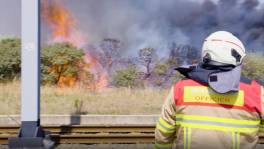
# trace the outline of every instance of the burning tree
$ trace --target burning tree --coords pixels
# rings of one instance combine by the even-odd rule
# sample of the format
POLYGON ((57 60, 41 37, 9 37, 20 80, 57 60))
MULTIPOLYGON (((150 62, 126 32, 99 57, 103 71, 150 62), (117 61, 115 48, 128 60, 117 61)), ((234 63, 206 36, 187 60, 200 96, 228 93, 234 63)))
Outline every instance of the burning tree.
MULTIPOLYGON (((87 76, 93 81, 89 83, 89 80, 88 83, 88 87, 93 90, 98 90, 102 89, 108 85, 108 75, 107 73, 103 67, 95 57, 93 56, 88 52, 86 52, 84 58, 85 65, 89 67, 83 68, 81 69, 86 72, 83 72, 89 75, 87 76), (89 74, 90 73, 92 74, 89 74)), ((88 78, 84 78, 85 81, 88 78)))
POLYGON ((68 43, 58 43, 51 45, 47 46, 42 49, 41 62, 42 78, 42 82, 45 84, 55 84, 63 87, 64 86, 71 86, 75 85, 75 83, 78 77, 78 69, 79 71, 78 64, 81 60, 82 62, 82 56, 84 55, 83 50, 79 49, 68 43))
MULTIPOLYGON (((84 35, 77 27, 77 19, 73 15, 63 4, 61 0, 42 0, 42 17, 47 25, 48 25, 52 32, 49 43, 62 43, 66 42, 74 45, 77 53, 81 51, 76 48, 83 48, 88 43, 84 35)), ((79 74, 79 79, 83 80, 86 84, 94 84, 92 88, 95 89, 100 89, 105 87, 108 83, 108 75, 101 65, 94 56, 87 52, 82 56, 83 64, 79 63, 79 69, 85 72, 79 74)), ((51 77, 50 79, 55 82, 59 81, 58 78, 54 80, 54 78, 59 77, 58 74, 65 73, 59 69, 53 68, 53 72, 55 77, 51 77)), ((65 82, 74 82, 75 84, 76 79, 70 78, 69 77, 65 78, 65 82)), ((50 74, 49 70, 47 73, 50 74)), ((90 85, 88 86, 90 89, 90 85)), ((66 64, 69 65, 71 64, 66 64)))
POLYGON ((121 50, 120 52, 121 46, 121 42, 119 40, 110 38, 107 38, 103 40, 100 46, 103 52, 100 57, 100 61, 102 65, 106 67, 108 70, 108 72, 111 72, 111 70, 114 62, 115 63, 119 58, 120 60, 121 50))
POLYGON ((143 65, 144 66, 146 67, 146 71, 145 76, 144 78, 148 78, 151 74, 151 64, 153 63, 154 59, 156 59, 157 58, 156 51, 154 48, 142 48, 144 49, 140 49, 138 53, 139 57, 139 60, 143 65))

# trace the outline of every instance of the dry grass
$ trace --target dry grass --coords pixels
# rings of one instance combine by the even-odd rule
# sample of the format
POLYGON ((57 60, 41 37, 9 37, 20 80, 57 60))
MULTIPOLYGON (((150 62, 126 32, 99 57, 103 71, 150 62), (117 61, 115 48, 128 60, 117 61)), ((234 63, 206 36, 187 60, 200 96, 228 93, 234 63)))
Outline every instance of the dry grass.
POLYGON ((20 84, 17 82, 10 82, 12 83, 4 84, 0 84, 0 114, 4 114, 2 115, 9 114, 16 114, 20 113, 20 96, 21 98, 20 89, 20 84))
MULTIPOLYGON (((92 92, 83 88, 76 87, 74 88, 60 88, 49 86, 45 86, 41 88, 41 113, 45 114, 107 114, 156 114, 160 113, 160 109, 163 102, 169 90, 164 90, 152 89, 150 88, 141 90, 139 89, 129 89, 125 88, 117 89, 110 88, 103 90, 105 91, 92 92)), ((0 114, 20 114, 20 86, 19 82, 13 82, 6 84, 0 84, 0 114)))

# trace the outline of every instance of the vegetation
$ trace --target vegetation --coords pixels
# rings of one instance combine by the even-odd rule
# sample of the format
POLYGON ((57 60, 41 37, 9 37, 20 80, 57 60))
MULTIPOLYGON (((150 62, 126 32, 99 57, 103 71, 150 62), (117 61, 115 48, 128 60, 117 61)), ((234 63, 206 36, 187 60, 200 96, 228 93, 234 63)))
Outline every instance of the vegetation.
MULTIPOLYGON (((138 51, 138 56, 131 58, 121 57, 120 53, 121 49, 119 40, 111 39, 105 39, 100 46, 101 50, 95 50, 92 56, 108 74, 107 79, 112 81, 112 88, 103 88, 102 91, 92 90, 88 87, 93 83, 97 83, 96 79, 99 75, 95 73, 90 69, 92 64, 84 62, 84 51, 75 47, 68 43, 58 43, 45 46, 42 50, 41 55, 41 66, 42 84, 48 84, 41 87, 41 98, 42 114, 158 114, 164 99, 172 82, 182 77, 179 73, 175 73, 174 68, 183 63, 193 63, 188 59, 192 56, 195 60, 195 54, 192 53, 193 47, 174 45, 170 51, 170 56, 167 58, 159 59, 154 49, 148 48, 143 48, 138 51), (60 88, 59 86, 66 84, 67 87, 60 88), (81 81, 77 85, 75 81, 81 81), (100 51, 103 53, 96 53, 96 51, 100 51), (183 51, 188 53, 182 54, 183 51)), ((21 59, 20 60, 21 43, 20 39, 14 38, 0 39, 0 82, 9 82, 7 83, 0 83, 0 114, 18 114, 20 105, 20 83, 15 79, 20 77, 21 59)), ((243 75, 249 78, 264 81, 264 57, 256 54, 247 55, 243 64, 243 75)))
MULTIPOLYGON (((160 60, 154 48, 143 48, 138 50, 138 56, 131 58, 122 57, 121 48, 122 43, 116 39, 107 38, 103 40, 99 47, 101 50, 93 49, 91 56, 97 61, 108 74, 108 80, 112 80, 114 85, 117 87, 128 87, 130 88, 142 86, 140 83, 147 84, 147 86, 166 87, 174 81, 180 78, 180 75, 175 73, 174 68, 183 63, 192 63, 197 60, 197 50, 193 47, 186 45, 182 45, 172 44, 170 48, 169 57, 161 59, 160 60)), ((90 69, 89 63, 83 61, 84 51, 75 47, 68 43, 55 43, 44 47, 41 52, 41 67, 42 83, 45 84, 65 86, 75 86, 77 81, 78 81, 85 86, 96 86, 98 75, 102 70, 98 72, 90 72, 95 70, 90 69)), ((8 38, 0 40, 0 82, 8 82, 20 77, 21 61, 20 54, 21 56, 21 41, 17 38, 8 38)), ((262 83, 264 80, 264 57, 256 54, 249 54, 245 59, 242 74, 248 78, 260 80, 262 83)), ((94 60, 90 60, 92 64, 94 60)))
POLYGON ((8 38, 0 41, 0 81, 3 82, 9 81, 19 77, 21 68, 21 49, 21 43, 20 39, 16 38, 8 38))
POLYGON ((242 75, 246 77, 251 79, 255 79, 262 82, 264 81, 264 57, 256 54, 249 54, 251 55, 247 55, 244 62, 242 71, 242 75))
POLYGON ((140 49, 138 52, 139 60, 143 66, 145 66, 146 69, 145 78, 148 78, 151 74, 151 65, 157 57, 156 50, 152 48, 142 48, 144 49, 140 49))
MULTIPOLYGON (((58 43, 56 44, 50 45, 43 48, 41 52, 41 70, 42 80, 43 84, 58 84, 62 77, 70 77, 76 80, 78 71, 78 62, 82 61, 83 50, 77 48, 70 44, 66 43, 58 43)), ((0 40, 0 82, 4 82, 11 81, 18 77, 19 80, 21 69, 21 40, 18 38, 8 38, 0 40)))
POLYGON ((61 82, 63 82, 63 78, 67 78, 67 77, 72 79, 75 80, 77 79, 78 71, 78 62, 79 64, 81 60, 82 62, 82 56, 84 55, 83 50, 79 49, 68 43, 58 43, 51 45, 47 46, 42 49, 41 60, 42 81, 43 84, 59 84, 61 80, 61 82))
MULTIPOLYGON (((169 91, 169 89, 161 89, 163 90, 148 88, 144 89, 114 88, 108 88, 102 91, 94 92, 78 86, 73 87, 69 88, 61 88, 54 86, 41 86, 41 114, 159 114, 160 110, 165 98, 169 91)), ((13 114, 20 114, 20 98, 21 94, 20 89, 20 82, 15 81, 5 84, 0 84, 0 115, 13 114)))
POLYGON ((114 77, 114 82, 115 86, 120 87, 127 87, 131 88, 135 87, 136 83, 135 82, 137 73, 136 68, 136 67, 131 65, 127 68, 116 71, 116 73, 114 77))
POLYGON ((155 74, 159 75, 157 76, 162 76, 167 74, 169 65, 168 65, 165 63, 160 62, 155 65, 154 70, 155 74))
POLYGON ((100 47, 103 52, 99 54, 99 58, 100 62, 108 71, 108 72, 112 72, 112 68, 115 63, 117 63, 117 62, 121 56, 122 53, 121 48, 121 42, 119 40, 110 38, 106 38, 105 40, 104 38, 100 45, 100 47))

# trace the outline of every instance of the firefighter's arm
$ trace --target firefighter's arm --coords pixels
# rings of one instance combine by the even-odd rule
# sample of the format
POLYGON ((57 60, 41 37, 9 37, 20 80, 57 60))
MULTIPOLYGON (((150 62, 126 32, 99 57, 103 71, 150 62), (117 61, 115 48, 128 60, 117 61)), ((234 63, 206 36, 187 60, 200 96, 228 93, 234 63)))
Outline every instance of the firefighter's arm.
POLYGON ((160 116, 156 125, 155 134, 155 148, 158 149, 162 148, 163 149, 171 149, 175 134, 175 112, 176 108, 175 107, 174 101, 173 86, 169 94, 166 99, 162 107, 162 111, 160 116))

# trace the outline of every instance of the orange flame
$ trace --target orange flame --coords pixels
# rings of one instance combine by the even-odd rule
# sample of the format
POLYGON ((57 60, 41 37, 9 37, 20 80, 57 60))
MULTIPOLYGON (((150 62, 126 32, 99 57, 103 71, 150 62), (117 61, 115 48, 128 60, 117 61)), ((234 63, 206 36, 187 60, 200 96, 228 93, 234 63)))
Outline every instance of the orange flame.
MULTIPOLYGON (((78 29, 76 24, 76 20, 70 12, 71 11, 67 10, 59 0, 42 0, 42 16, 44 20, 48 25, 51 28, 52 32, 51 42, 68 42, 74 45, 79 48, 84 46, 86 41, 82 33, 78 29)), ((95 76, 95 85, 94 87, 96 90, 105 88, 107 86, 108 82, 108 75, 99 62, 93 57, 88 53, 86 53, 84 59, 85 62, 90 65, 89 70, 85 70, 83 71, 88 71, 94 74, 95 76)), ((73 86, 77 80, 77 79, 71 76, 62 76, 59 80, 58 85, 62 87, 67 86, 73 86)))
POLYGON ((98 90, 105 88, 107 86, 108 82, 108 76, 106 72, 103 68, 101 64, 93 57, 87 52, 85 55, 85 59, 84 57, 85 62, 90 64, 91 69, 90 70, 92 73, 96 75, 96 79, 95 77, 96 83, 94 87, 96 89, 100 89, 98 90))
POLYGON ((83 47, 85 44, 85 42, 83 34, 78 30, 76 25, 77 21, 73 17, 69 11, 65 8, 59 0, 51 0, 53 1, 46 0, 42 0, 42 15, 46 23, 48 24, 52 31, 52 37, 51 41, 54 42, 69 42, 78 47, 83 47))
POLYGON ((59 78, 58 85, 60 87, 73 87, 75 85, 76 81, 76 77, 66 76, 62 76, 59 78))

